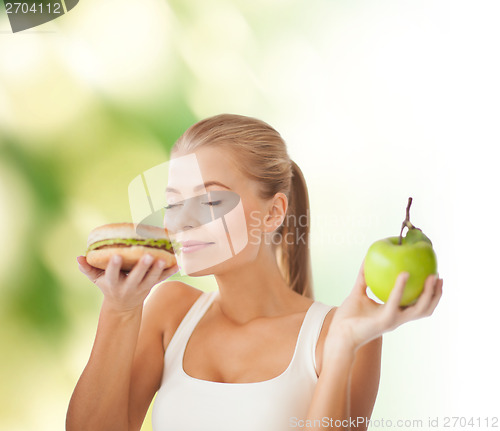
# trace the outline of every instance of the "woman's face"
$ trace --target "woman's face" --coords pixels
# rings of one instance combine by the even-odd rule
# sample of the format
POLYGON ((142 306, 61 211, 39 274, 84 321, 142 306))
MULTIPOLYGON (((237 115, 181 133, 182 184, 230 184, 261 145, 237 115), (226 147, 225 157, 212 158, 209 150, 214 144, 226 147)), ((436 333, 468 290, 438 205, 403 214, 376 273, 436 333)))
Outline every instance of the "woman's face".
POLYGON ((221 148, 213 147, 205 147, 188 154, 173 153, 169 167, 164 223, 169 232, 169 236, 181 245, 175 252, 182 273, 198 276, 224 272, 255 258, 259 249, 263 232, 265 228, 264 221, 269 203, 258 197, 258 184, 248 179, 237 169, 235 160, 221 148))

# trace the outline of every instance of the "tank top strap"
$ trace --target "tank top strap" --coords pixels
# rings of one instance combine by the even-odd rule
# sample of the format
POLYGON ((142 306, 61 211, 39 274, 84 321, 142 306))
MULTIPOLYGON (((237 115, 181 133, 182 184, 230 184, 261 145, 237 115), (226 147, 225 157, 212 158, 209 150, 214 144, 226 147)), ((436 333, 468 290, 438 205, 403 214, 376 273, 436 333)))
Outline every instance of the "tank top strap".
POLYGON ((188 341, 194 329, 214 300, 218 292, 216 291, 211 291, 207 292, 203 292, 192 305, 185 315, 173 336, 165 352, 165 366, 172 366, 176 360, 180 361, 182 357, 188 341))
POLYGON ((316 369, 316 350, 317 342, 327 314, 334 306, 327 305, 316 300, 310 307, 306 314, 298 337, 296 349, 297 354, 294 360, 293 367, 299 367, 303 370, 307 370, 313 378, 317 378, 316 369))

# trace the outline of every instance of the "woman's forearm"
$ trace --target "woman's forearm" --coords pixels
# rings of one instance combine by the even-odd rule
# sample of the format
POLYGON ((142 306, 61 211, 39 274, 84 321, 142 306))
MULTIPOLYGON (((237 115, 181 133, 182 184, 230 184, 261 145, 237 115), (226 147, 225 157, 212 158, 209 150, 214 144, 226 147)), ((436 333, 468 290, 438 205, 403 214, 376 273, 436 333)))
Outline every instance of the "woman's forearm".
POLYGON ((128 430, 128 407, 131 370, 142 317, 142 307, 124 312, 112 309, 104 301, 102 306, 94 345, 88 362, 74 390, 68 409, 66 425, 67 431, 101 430, 112 431, 117 430, 121 431, 128 430))
POLYGON ((305 424, 304 430, 310 431, 325 430, 350 430, 349 423, 350 375, 354 362, 355 354, 355 350, 346 343, 341 340, 326 339, 325 343, 322 368, 308 412, 305 424))

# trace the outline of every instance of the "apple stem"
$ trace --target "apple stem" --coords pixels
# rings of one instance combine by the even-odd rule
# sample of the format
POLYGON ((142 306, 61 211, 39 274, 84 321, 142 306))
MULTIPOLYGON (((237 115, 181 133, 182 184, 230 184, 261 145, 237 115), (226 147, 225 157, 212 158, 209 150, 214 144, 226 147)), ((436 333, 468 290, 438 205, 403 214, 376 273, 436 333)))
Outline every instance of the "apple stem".
POLYGON ((417 229, 410 221, 410 209, 412 202, 412 197, 409 197, 408 202, 406 209, 406 216, 404 221, 403 221, 399 237, 399 245, 403 244, 402 243, 402 237, 403 231, 405 227, 408 227, 408 229, 417 229))

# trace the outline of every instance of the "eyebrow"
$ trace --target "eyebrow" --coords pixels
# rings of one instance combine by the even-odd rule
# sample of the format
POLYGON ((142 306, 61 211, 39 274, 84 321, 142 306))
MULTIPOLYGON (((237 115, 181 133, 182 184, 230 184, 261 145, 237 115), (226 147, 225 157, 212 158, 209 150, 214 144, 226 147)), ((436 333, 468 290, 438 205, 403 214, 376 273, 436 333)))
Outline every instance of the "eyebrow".
MULTIPOLYGON (((232 190, 229 187, 217 181, 208 181, 204 183, 197 186, 193 188, 193 191, 197 191, 204 188, 207 188, 214 185, 222 187, 228 190, 232 190)), ((168 187, 164 190, 167 192, 177 193, 181 193, 176 189, 171 187, 168 187)))

